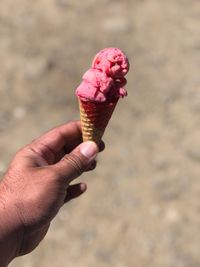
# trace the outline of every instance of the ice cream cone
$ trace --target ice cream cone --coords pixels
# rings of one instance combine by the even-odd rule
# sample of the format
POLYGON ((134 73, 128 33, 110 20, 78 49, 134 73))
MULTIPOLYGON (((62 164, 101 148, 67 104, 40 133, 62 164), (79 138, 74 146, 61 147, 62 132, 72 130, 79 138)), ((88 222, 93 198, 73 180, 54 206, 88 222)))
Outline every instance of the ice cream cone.
POLYGON ((118 101, 118 99, 112 102, 106 103, 100 103, 88 102, 84 101, 79 98, 79 106, 81 123, 82 131, 83 141, 88 141, 90 140, 95 142, 99 144, 103 135, 107 125, 111 117, 116 105, 118 101))

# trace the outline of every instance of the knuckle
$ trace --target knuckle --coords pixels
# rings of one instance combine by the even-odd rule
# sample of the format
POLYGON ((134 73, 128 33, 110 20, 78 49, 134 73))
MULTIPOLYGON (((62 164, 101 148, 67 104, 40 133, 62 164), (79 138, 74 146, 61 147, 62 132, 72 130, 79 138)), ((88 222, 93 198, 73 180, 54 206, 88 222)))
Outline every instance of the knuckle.
POLYGON ((27 145, 21 148, 16 152, 15 157, 19 157, 23 156, 29 146, 30 145, 27 145))
POLYGON ((66 163, 69 164, 76 170, 77 174, 77 176, 81 175, 85 169, 84 164, 80 157, 75 154, 71 153, 72 154, 67 155, 62 159, 66 161, 64 162, 68 162, 66 163))

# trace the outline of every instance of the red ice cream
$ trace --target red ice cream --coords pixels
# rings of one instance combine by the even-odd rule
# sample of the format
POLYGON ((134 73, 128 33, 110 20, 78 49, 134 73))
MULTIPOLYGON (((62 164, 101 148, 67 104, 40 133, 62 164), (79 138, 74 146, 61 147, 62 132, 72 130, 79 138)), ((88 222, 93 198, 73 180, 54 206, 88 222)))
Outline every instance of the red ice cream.
POLYGON ((99 144, 117 103, 119 98, 128 95, 124 87, 127 81, 124 76, 126 75, 129 69, 129 63, 127 58, 121 50, 117 48, 106 48, 99 52, 95 57, 93 61, 92 66, 83 76, 83 80, 79 86, 76 90, 76 94, 78 98, 80 112, 82 132, 83 141, 91 140, 99 144))
POLYGON ((100 103, 116 101, 118 99, 127 95, 127 91, 124 88, 127 82, 124 76, 126 75, 129 69, 129 64, 128 60, 126 56, 120 49, 116 48, 107 48, 100 51, 95 57, 93 61, 92 66, 83 76, 83 81, 79 86, 76 91, 76 95, 83 101, 88 102, 88 101, 96 103, 100 103))

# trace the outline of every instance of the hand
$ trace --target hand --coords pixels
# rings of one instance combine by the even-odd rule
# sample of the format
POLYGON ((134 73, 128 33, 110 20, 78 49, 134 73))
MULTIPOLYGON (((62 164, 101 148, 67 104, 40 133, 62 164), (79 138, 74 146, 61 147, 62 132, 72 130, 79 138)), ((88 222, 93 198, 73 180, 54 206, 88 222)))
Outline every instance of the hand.
POLYGON ((95 159, 98 152, 105 148, 102 142, 99 149, 94 142, 89 141, 81 144, 81 131, 79 122, 72 122, 56 128, 43 135, 19 151, 14 158, 4 178, 0 184, 0 217, 4 219, 0 221, 0 230, 2 230, 0 234, 0 259, 9 250, 11 255, 9 261, 13 258, 17 256, 26 254, 30 252, 37 246, 47 233, 51 221, 56 215, 63 204, 81 195, 86 189, 86 185, 81 183, 70 185, 71 182, 85 171, 94 169, 96 165, 95 159), (1 233, 5 233, 2 241, 1 239, 1 233), (7 237, 7 243, 4 241, 7 237))

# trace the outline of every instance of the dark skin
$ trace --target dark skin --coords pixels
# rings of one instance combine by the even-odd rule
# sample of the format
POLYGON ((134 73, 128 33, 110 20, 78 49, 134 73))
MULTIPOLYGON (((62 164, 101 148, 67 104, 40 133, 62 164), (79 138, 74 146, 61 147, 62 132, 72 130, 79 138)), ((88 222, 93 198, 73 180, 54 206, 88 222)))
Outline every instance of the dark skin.
POLYGON ((56 215, 61 207, 72 199, 78 197, 86 191, 86 183, 69 184, 75 179, 80 176, 83 172, 93 170, 96 166, 96 157, 99 151, 103 151, 104 147, 103 141, 98 147, 95 143, 90 141, 82 143, 80 122, 71 122, 55 128, 38 138, 28 145, 23 148, 16 154, 0 184, 0 267, 6 267, 15 257, 24 255, 34 250, 45 236, 52 220, 56 215))

